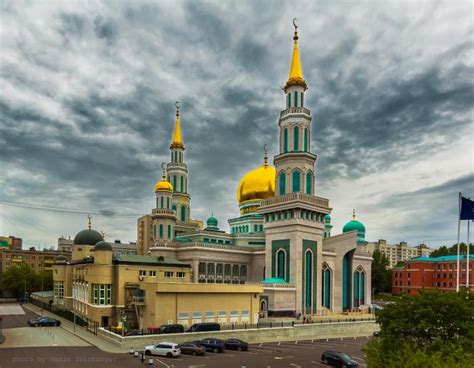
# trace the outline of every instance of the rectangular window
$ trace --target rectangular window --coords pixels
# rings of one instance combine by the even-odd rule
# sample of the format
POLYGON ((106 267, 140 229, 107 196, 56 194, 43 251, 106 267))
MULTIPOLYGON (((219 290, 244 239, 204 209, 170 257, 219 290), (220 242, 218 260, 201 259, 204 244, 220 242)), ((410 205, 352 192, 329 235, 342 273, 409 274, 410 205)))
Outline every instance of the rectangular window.
POLYGON ((214 319, 214 312, 206 312, 205 317, 206 315, 206 319, 214 319))
POLYGON ((149 271, 149 276, 156 277, 156 271, 149 271))
POLYGON ((174 272, 169 271, 165 271, 164 274, 164 275, 166 278, 170 278, 174 277, 174 272))
POLYGON ((160 224, 159 227, 159 234, 160 238, 163 238, 163 224, 160 224))
POLYGON ((195 319, 201 319, 202 315, 202 313, 200 312, 193 312, 192 314, 192 318, 195 319))
POLYGON ((160 198, 160 208, 164 208, 164 198, 162 195, 160 198))
POLYGON ((188 320, 189 316, 190 315, 186 312, 180 312, 182 313, 178 313, 178 320, 188 320))
POLYGON ((146 272, 147 274, 146 270, 139 270, 139 276, 146 276, 146 272))
POLYGON ((177 277, 180 278, 184 278, 185 276, 185 272, 177 272, 177 277))
POLYGON ((167 232, 168 239, 171 239, 171 225, 169 224, 168 223, 167 232))
POLYGON ((218 318, 226 318, 227 316, 227 312, 225 311, 219 311, 218 314, 218 318))

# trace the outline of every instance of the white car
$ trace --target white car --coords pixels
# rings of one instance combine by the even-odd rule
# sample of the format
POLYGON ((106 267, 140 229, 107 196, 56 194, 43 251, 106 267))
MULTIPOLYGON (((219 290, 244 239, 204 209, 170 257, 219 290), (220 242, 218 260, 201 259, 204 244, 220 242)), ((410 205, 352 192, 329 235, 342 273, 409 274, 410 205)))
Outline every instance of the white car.
POLYGON ((180 348, 179 348, 178 344, 167 342, 163 342, 156 345, 152 345, 144 347, 145 355, 159 355, 169 357, 176 357, 180 356, 181 352, 180 348))

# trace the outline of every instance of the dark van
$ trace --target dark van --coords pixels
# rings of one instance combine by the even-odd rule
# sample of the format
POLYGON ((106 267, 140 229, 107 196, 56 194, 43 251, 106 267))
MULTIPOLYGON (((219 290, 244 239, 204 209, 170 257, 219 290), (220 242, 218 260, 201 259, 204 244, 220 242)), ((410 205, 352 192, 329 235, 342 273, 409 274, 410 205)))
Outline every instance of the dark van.
POLYGON ((215 331, 220 331, 220 324, 216 323, 214 323, 208 322, 210 323, 197 323, 192 325, 187 331, 188 332, 196 332, 215 331))
POLYGON ((168 324, 166 325, 160 325, 158 333, 161 334, 181 333, 185 332, 184 331, 184 329, 183 325, 179 324, 168 324))

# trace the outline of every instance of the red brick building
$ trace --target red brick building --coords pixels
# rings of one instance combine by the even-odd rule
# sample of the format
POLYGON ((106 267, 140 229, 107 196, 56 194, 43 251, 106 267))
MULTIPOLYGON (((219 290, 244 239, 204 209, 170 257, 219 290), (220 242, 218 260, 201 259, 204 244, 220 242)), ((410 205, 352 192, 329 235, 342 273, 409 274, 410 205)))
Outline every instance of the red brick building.
MULTIPOLYGON (((438 289, 442 291, 456 291, 456 276, 457 256, 442 256, 433 258, 427 257, 417 257, 406 261, 404 266, 399 267, 392 269, 392 295, 398 295, 405 291, 411 295, 418 294, 421 289, 438 289)), ((460 257, 460 287, 465 287, 467 270, 466 263, 466 255, 460 257)), ((469 280, 470 290, 474 291, 474 255, 469 255, 469 280)))

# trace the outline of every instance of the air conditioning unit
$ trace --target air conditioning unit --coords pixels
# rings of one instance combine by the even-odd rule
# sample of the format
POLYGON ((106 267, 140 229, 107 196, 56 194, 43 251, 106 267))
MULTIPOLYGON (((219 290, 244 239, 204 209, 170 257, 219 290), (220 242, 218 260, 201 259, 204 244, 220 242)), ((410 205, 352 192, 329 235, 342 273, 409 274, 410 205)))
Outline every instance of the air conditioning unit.
POLYGON ((144 276, 139 276, 139 280, 142 281, 144 280, 144 276))

